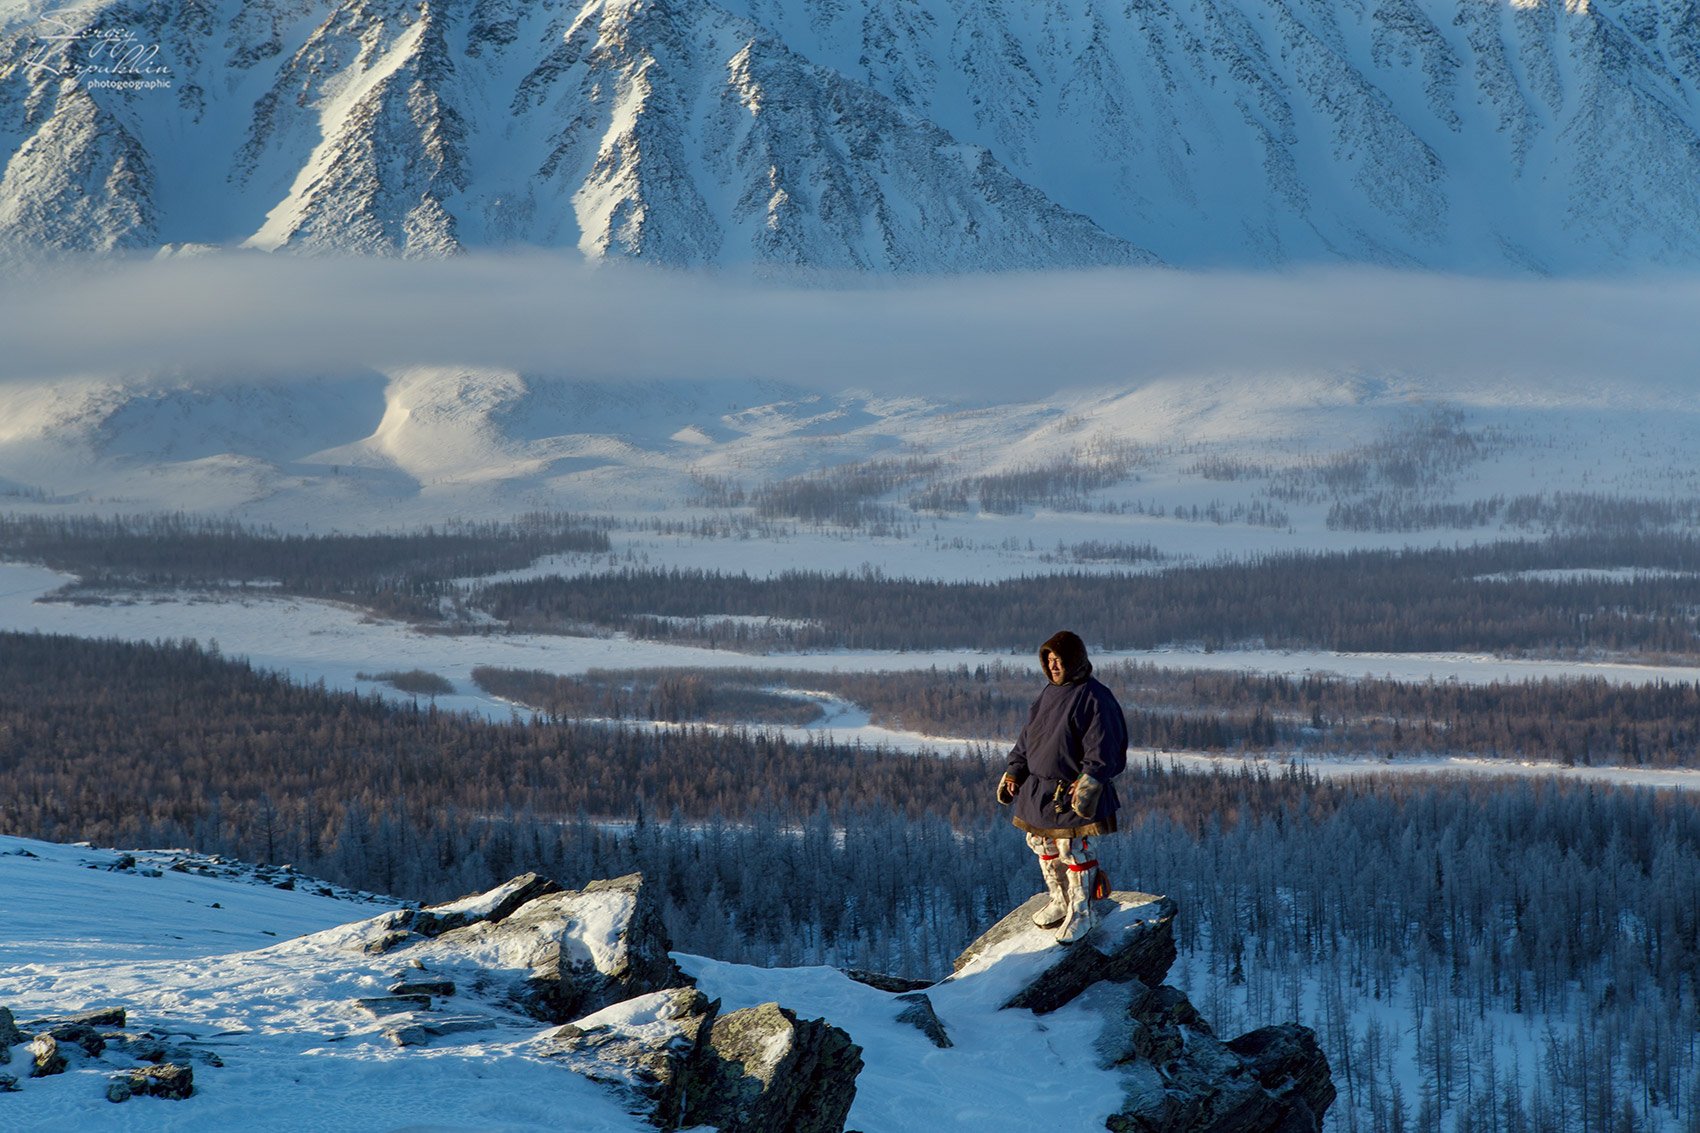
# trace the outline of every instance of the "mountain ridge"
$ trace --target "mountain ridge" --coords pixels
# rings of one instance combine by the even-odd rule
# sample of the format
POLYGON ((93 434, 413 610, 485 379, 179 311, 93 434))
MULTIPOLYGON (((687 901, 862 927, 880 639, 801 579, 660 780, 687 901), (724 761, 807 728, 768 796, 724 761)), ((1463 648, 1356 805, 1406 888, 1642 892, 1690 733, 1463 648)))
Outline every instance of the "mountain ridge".
POLYGON ((48 251, 137 252, 180 242, 416 256, 516 245, 575 248, 588 259, 629 258, 672 265, 946 272, 1163 262, 1188 267, 1343 261, 1426 268, 1573 274, 1700 262, 1700 2, 1517 0, 1452 8, 1438 0, 1371 0, 1342 7, 1303 0, 1136 0, 1118 8, 1086 0, 1020 5, 963 0, 717 0, 563 0, 520 7, 501 0, 273 0, 176 8, 108 0, 49 15, 19 4, 0 16, 0 241, 15 255, 48 251), (129 90, 98 37, 121 27, 164 87, 129 90))

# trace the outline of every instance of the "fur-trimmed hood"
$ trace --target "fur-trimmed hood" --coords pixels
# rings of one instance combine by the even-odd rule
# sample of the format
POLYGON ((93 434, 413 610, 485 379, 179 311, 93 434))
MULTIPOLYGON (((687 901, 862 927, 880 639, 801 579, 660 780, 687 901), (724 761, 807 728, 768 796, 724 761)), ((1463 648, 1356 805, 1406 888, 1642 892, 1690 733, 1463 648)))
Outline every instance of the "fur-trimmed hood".
POLYGON ((1077 634, 1067 630, 1061 630, 1054 634, 1040 646, 1039 655, 1042 670, 1046 668, 1048 656, 1054 654, 1061 659, 1064 669, 1064 680, 1059 683, 1070 684, 1077 683, 1091 676, 1093 669, 1083 641, 1077 634))

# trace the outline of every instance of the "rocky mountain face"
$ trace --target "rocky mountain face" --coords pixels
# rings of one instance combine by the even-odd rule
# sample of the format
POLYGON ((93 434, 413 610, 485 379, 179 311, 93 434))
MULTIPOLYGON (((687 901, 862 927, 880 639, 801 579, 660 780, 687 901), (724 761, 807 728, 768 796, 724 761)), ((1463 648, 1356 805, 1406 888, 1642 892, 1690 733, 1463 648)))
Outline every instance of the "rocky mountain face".
POLYGON ((53 14, 15 1, 0 9, 0 239, 13 250, 138 251, 178 243, 432 256, 467 248, 541 246, 666 263, 899 271, 944 271, 1122 264, 1241 265, 1331 261, 1569 273, 1700 260, 1700 0, 914 0, 178 0, 170 5, 108 0, 53 14))

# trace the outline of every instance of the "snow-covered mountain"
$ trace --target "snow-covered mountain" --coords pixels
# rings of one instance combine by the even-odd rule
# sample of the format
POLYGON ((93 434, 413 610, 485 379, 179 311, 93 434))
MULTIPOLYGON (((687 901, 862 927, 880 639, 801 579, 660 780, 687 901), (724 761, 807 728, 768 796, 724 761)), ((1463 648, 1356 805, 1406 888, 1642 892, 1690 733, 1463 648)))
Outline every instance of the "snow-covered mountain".
POLYGON ((1698 0, 1139 0, 425 0, 214 0, 168 4, 7 0, 0 8, 0 231, 11 248, 116 251, 189 243, 432 256, 460 248, 535 245, 666 263, 944 271, 1142 262, 1255 265, 1317 260, 1566 273, 1700 262, 1700 11, 1698 0))

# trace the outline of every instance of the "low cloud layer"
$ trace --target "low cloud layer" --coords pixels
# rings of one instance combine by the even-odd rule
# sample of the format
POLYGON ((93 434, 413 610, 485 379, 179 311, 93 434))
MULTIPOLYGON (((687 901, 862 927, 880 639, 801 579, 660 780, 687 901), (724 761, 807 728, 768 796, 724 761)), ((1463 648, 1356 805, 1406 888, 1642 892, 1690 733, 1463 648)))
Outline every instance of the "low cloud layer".
POLYGON ((1468 278, 1349 269, 1254 275, 1151 270, 785 284, 617 265, 591 269, 559 257, 478 255, 433 262, 316 259, 252 254, 33 270, 0 283, 0 381, 179 369, 246 378, 416 364, 486 365, 600 380, 755 377, 827 389, 858 388, 976 398, 1023 396, 1061 388, 1124 385, 1166 375, 1324 370, 1423 375, 1439 391, 1466 397, 1494 383, 1577 393, 1622 382, 1669 397, 1700 389, 1700 277, 1583 282, 1468 278))

